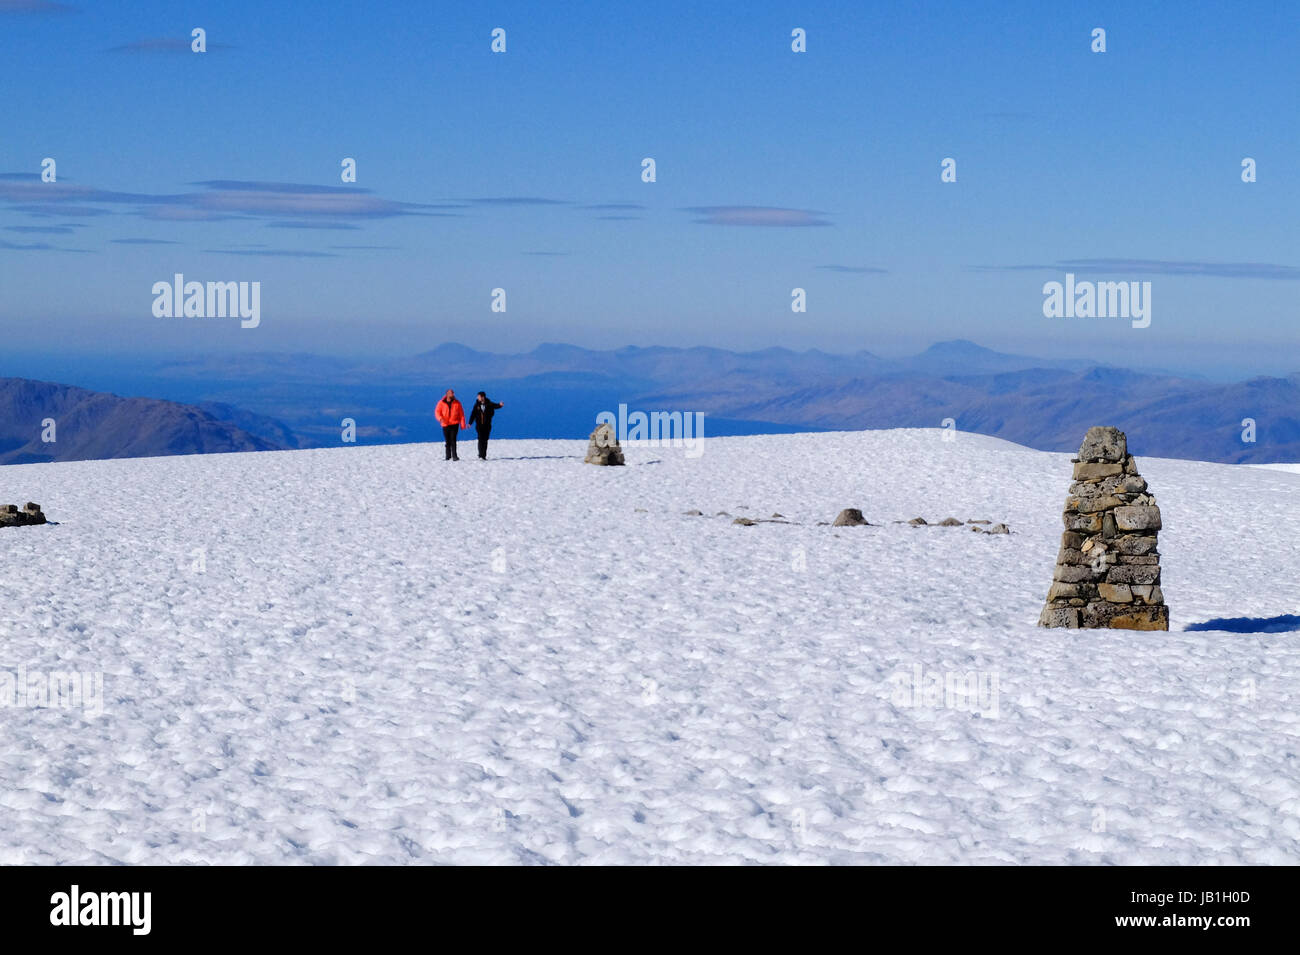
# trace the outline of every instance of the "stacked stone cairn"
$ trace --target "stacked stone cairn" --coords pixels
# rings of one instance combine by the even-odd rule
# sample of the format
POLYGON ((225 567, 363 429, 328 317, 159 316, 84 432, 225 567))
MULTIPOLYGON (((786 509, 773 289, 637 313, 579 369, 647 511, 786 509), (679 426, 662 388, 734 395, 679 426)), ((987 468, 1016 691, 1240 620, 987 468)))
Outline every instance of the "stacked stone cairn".
POLYGON ((1162 527, 1160 511, 1127 450, 1126 434, 1113 427, 1090 427, 1073 465, 1073 477, 1064 511, 1064 530, 1053 581, 1038 625, 1048 627, 1168 630, 1168 612, 1162 595, 1157 533, 1162 527))
POLYGON ((36 525, 48 523, 38 504, 28 502, 21 511, 16 505, 0 505, 0 527, 36 525))
POLYGON ((621 466, 625 464, 623 452, 618 440, 616 433, 611 425, 603 422, 590 434, 588 449, 583 462, 600 466, 621 466))

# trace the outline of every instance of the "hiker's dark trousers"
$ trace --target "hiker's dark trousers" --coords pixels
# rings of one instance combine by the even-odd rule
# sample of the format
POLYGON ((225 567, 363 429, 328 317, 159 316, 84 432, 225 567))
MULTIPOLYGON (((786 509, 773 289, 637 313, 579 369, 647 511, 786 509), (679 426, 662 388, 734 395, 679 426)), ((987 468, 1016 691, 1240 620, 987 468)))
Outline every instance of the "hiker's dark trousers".
POLYGON ((491 431, 491 426, 477 429, 478 441, 478 456, 485 459, 487 455, 487 449, 491 431))
POLYGON ((457 442, 459 427, 457 424, 443 426, 443 432, 445 441, 446 455, 446 460, 458 459, 457 448, 457 442))

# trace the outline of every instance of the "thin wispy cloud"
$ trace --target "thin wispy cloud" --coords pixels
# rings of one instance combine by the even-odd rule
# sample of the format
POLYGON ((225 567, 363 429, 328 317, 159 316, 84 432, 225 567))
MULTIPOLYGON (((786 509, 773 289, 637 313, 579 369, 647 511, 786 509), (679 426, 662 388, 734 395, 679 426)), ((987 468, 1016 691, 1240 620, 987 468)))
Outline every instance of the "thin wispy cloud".
POLYGON ((0 250, 17 251, 88 253, 91 250, 59 247, 44 242, 26 243, 16 243, 0 239, 0 250))
POLYGON ((52 14, 76 12, 77 8, 73 6, 48 0, 0 0, 0 15, 7 14, 52 14))
POLYGON ((156 221, 169 222, 215 222, 249 217, 219 213, 210 210, 180 206, 159 205, 144 207, 137 210, 137 214, 143 218, 156 221))
POLYGON ((1159 260, 1124 258, 1063 259, 1053 264, 1034 264, 991 266, 975 266, 973 270, 994 272, 1035 271, 1159 275, 1249 279, 1300 280, 1300 267, 1268 263, 1242 262, 1210 262, 1190 260, 1159 260))
POLYGON ((704 206, 700 207, 687 207, 684 211, 695 213, 702 217, 691 221, 696 224, 783 228, 794 227, 827 226, 832 224, 824 218, 826 213, 810 210, 760 206, 704 206))
MULTIPOLYGON (((79 184, 66 179, 56 182, 44 182, 37 173, 0 173, 0 200, 14 203, 24 209, 30 208, 48 212, 82 203, 112 204, 116 203, 168 201, 176 197, 158 196, 147 194, 113 192, 79 184)), ((86 214, 95 214, 95 207, 90 205, 75 205, 75 208, 93 210, 86 214)))
POLYGON ((818 270, 823 270, 840 273, 851 274, 889 274, 887 270, 882 268, 865 266, 850 266, 835 264, 817 265, 818 270))
POLYGON ((61 217, 93 217, 112 214, 111 210, 89 206, 65 205, 48 204, 50 205, 17 205, 10 207, 10 211, 29 215, 36 218, 61 217))
POLYGON ((572 205, 571 201, 532 197, 483 197, 465 200, 478 205, 499 206, 551 206, 572 205))
POLYGON ((202 252, 213 254, 233 255, 259 257, 313 258, 337 257, 332 253, 307 250, 241 249, 206 249, 202 252))
POLYGON ((271 219, 292 224, 279 226, 286 228, 350 228, 345 221, 448 214, 439 210, 462 208, 464 206, 396 201, 373 195, 370 190, 352 187, 254 181, 214 180, 192 183, 203 191, 168 194, 128 193, 65 182, 43 183, 35 174, 9 174, 0 179, 0 202, 14 203, 13 209, 35 215, 103 214, 107 207, 129 207, 134 214, 150 219, 168 221, 218 221, 231 218, 271 219))
POLYGON ((578 208, 586 210, 611 211, 639 211, 647 208, 643 205, 638 203, 600 203, 584 205, 578 208))
POLYGON ((48 250, 53 250, 54 247, 45 242, 35 243, 17 243, 6 240, 0 239, 0 249, 29 251, 48 250))
POLYGON ((0 182, 0 201, 31 204, 46 207, 73 202, 113 204, 118 203, 155 203, 178 202, 186 197, 181 196, 128 193, 104 190, 67 181, 48 183, 42 181, 37 174, 18 173, 6 175, 0 182))
POLYGON ((383 218, 407 215, 422 215, 428 210, 460 207, 395 201, 374 196, 370 190, 344 186, 323 186, 310 184, 214 180, 195 183, 209 191, 183 197, 187 203, 204 210, 257 216, 288 215, 298 219, 314 216, 338 218, 383 218))
POLYGON ((8 231, 16 232, 26 234, 47 234, 51 235, 60 234, 74 234, 76 226, 81 226, 81 224, 67 224, 69 225, 51 226, 25 226, 17 225, 3 227, 8 231))
POLYGON ((267 222, 267 227, 271 228, 305 230, 357 230, 361 227, 348 223, 330 222, 285 221, 267 222))
POLYGON ((172 240, 166 240, 150 238, 121 238, 110 240, 110 243, 128 245, 148 245, 179 244, 172 240))

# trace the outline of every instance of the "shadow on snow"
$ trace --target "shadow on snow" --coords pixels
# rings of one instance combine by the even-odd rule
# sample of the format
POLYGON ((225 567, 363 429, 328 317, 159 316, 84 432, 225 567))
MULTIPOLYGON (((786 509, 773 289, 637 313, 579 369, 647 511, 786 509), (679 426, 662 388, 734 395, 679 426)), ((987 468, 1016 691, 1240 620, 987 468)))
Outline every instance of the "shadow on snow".
POLYGON ((1217 618, 1189 625, 1184 630, 1191 631, 1222 631, 1238 633, 1269 633, 1295 631, 1300 630, 1300 616, 1287 614, 1268 618, 1217 618))

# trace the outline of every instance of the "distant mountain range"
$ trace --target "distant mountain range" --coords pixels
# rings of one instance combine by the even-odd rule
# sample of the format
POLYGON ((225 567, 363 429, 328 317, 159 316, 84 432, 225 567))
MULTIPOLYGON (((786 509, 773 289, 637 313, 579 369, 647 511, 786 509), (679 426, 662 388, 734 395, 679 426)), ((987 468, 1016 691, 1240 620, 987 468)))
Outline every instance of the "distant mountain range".
POLYGON ((247 412, 216 405, 209 410, 156 399, 122 397, 59 384, 12 378, 0 379, 0 464, 37 463, 177 454, 272 450, 298 447, 298 442, 285 427, 247 412), (250 432, 241 423, 276 434, 282 428, 287 440, 277 442, 250 432))
MULTIPOLYGON (((1042 450, 1075 451, 1083 432, 1093 424, 1112 424, 1129 432, 1131 450, 1139 454, 1239 463, 1300 462, 1300 374, 1225 384, 1169 374, 1130 371, 1089 362, 1049 360, 997 352, 967 341, 950 341, 906 359, 886 359, 865 351, 844 355, 777 348, 743 353, 711 348, 629 347, 605 351, 548 343, 522 354, 496 354, 453 344, 383 363, 312 355, 258 354, 157 362, 130 375, 129 389, 182 403, 98 396, 107 424, 66 453, 86 457, 339 445, 343 418, 356 420, 358 444, 434 440, 433 404, 447 387, 454 387, 467 404, 479 388, 507 404, 495 421, 499 437, 586 437, 599 411, 616 411, 620 402, 633 410, 704 411, 707 435, 939 426, 951 418, 957 430, 990 434, 1042 450), (1243 440, 1244 419, 1254 420, 1254 442, 1243 440)), ((16 408, 0 389, 0 460, 66 460, 33 443, 32 407, 16 408)))

